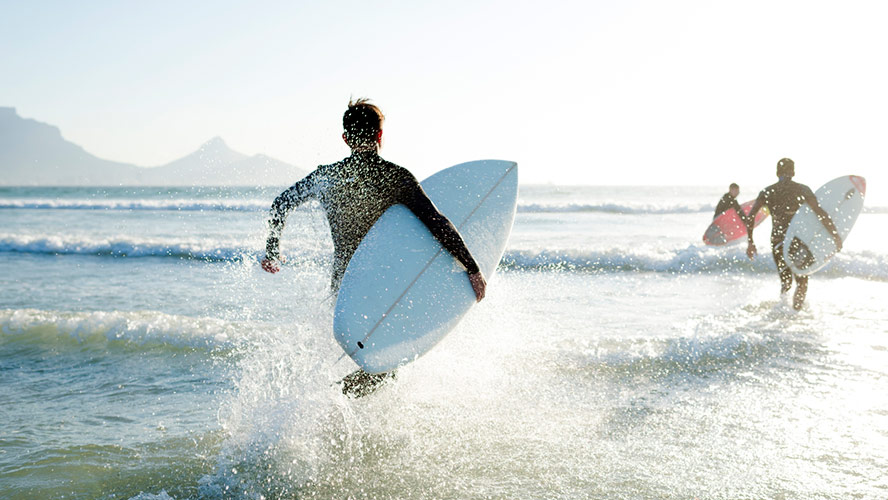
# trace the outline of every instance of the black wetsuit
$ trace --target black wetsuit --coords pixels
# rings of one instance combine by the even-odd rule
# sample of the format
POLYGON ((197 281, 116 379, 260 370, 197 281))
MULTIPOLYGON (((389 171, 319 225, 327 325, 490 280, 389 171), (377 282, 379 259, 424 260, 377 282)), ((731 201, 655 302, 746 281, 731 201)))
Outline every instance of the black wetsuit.
POLYGON ((455 227, 432 203, 414 176, 407 170, 383 159, 374 152, 357 152, 337 163, 321 166, 278 196, 273 202, 269 221, 270 231, 266 248, 268 259, 279 258, 279 238, 289 212, 309 198, 317 199, 325 210, 334 244, 334 260, 331 285, 337 291, 343 274, 356 248, 378 218, 390 207, 396 204, 404 204, 422 221, 451 254, 471 273, 479 272, 478 266, 455 227))
POLYGON ((713 219, 714 219, 730 209, 734 208, 743 223, 746 224, 746 216, 737 200, 730 193, 726 193, 720 200, 717 205, 713 219))
MULTIPOLYGON (((781 291, 786 292, 792 287, 793 273, 784 261, 783 252, 784 241, 791 219, 802 205, 807 203, 818 216, 826 228, 834 234, 838 233, 833 223, 826 212, 820 207, 815 195, 808 186, 792 181, 791 178, 781 178, 778 182, 767 187, 760 192, 750 212, 755 214, 763 206, 767 206, 772 218, 771 244, 773 257, 781 280, 781 291)), ((797 309, 801 307, 807 288, 807 276, 796 276, 797 290, 794 305, 797 309)), ((746 222, 749 242, 753 243, 751 218, 746 222)))

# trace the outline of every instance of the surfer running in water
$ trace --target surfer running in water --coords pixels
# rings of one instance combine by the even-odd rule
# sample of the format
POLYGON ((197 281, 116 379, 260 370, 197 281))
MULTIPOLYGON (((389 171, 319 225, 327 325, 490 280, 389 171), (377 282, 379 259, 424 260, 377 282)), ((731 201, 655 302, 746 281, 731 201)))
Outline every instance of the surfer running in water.
MULTIPOLYGON (((770 185, 760 192, 750 212, 752 215, 764 206, 768 208, 772 217, 771 245, 773 257, 777 267, 781 283, 781 293, 786 293, 791 289, 794 276, 796 283, 796 290, 793 297, 793 309, 801 310, 806 296, 808 281, 808 276, 794 275, 784 260, 783 253, 784 239, 792 217, 803 204, 807 203, 827 230, 833 235, 838 252, 842 247, 842 241, 833 222, 827 213, 820 206, 813 192, 808 186, 792 181, 794 174, 794 161, 788 158, 783 158, 778 162, 776 172, 779 179, 777 183, 770 185)), ((749 217, 746 221, 747 226, 748 240, 747 256, 751 259, 756 255, 757 250, 753 240, 754 219, 749 217)))
POLYGON ((748 225, 747 217, 737 200, 740 190, 739 185, 735 183, 731 183, 729 187, 729 191, 723 195, 716 207, 713 220, 725 212, 732 208, 734 209, 743 223, 748 225))
MULTIPOLYGON (((486 280, 456 228, 434 205, 414 176, 407 170, 380 157, 378 153, 382 141, 384 116, 379 108, 365 99, 350 102, 343 116, 343 139, 352 151, 350 156, 336 163, 321 166, 280 194, 273 202, 268 223, 269 231, 266 247, 266 256, 261 265, 266 272, 275 273, 280 270, 279 240, 287 217, 292 210, 309 199, 317 199, 325 211, 334 245, 334 258, 330 288, 336 293, 348 263, 361 241, 379 217, 390 207, 396 204, 404 204, 426 225, 431 233, 464 267, 478 302, 485 296, 486 280)), ((394 373, 369 374, 360 369, 342 379, 343 393, 358 397, 368 394, 394 373)))

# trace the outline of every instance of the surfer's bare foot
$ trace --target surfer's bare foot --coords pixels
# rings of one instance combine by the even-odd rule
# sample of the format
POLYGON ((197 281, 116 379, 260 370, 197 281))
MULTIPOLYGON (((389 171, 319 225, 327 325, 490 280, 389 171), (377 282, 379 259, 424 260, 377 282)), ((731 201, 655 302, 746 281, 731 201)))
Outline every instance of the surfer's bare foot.
POLYGON ((343 378, 341 382, 343 394, 354 398, 359 398, 375 392, 386 380, 395 378, 395 371, 375 374, 368 373, 360 369, 343 378))

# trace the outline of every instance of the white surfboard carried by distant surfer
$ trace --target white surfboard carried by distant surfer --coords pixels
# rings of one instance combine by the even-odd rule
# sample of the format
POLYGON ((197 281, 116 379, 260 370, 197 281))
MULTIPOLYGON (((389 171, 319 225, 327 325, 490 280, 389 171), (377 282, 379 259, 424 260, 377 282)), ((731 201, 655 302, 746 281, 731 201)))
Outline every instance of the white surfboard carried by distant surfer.
MULTIPOLYGON (((783 245, 784 259, 794 273, 798 275, 810 275, 821 269, 838 250, 833 237, 826 229, 811 208, 805 203, 794 215, 787 230, 783 245)), ((834 223, 841 239, 844 243, 863 208, 866 188, 866 182, 864 177, 849 175, 837 178, 820 187, 815 193, 818 203, 827 212, 834 223)))
MULTIPOLYGON (((390 371, 426 353, 457 325, 476 300, 464 268, 431 234, 423 223, 404 205, 394 205, 384 213, 364 238, 349 263, 341 282, 334 314, 334 336, 345 352, 367 373, 380 373, 390 371)), ((484 160, 460 164, 439 172, 421 183, 429 197, 437 207, 457 228, 486 278, 492 277, 503 253, 513 224, 517 203, 518 182, 517 163, 497 160, 484 160)))

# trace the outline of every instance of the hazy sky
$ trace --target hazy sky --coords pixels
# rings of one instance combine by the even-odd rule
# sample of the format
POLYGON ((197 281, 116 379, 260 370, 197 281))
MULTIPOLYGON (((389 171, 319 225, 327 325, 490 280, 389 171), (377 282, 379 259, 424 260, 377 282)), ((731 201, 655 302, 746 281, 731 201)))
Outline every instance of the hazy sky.
POLYGON ((100 157, 147 166, 163 164, 191 152, 213 136, 222 136, 233 149, 249 154, 264 153, 307 168, 338 160, 348 153, 340 138, 342 113, 350 96, 370 96, 387 115, 383 156, 413 170, 420 178, 455 163, 484 157, 518 160, 523 182, 614 184, 726 184, 738 180, 748 194, 773 181, 776 161, 785 155, 797 161, 797 179, 816 187, 839 174, 854 173, 868 177, 872 190, 888 183, 885 160, 888 135, 888 2, 746 1, 742 2, 644 1, 578 2, 462 1, 324 2, 0 1, 0 105, 17 107, 20 115, 59 126, 65 137, 100 157))

